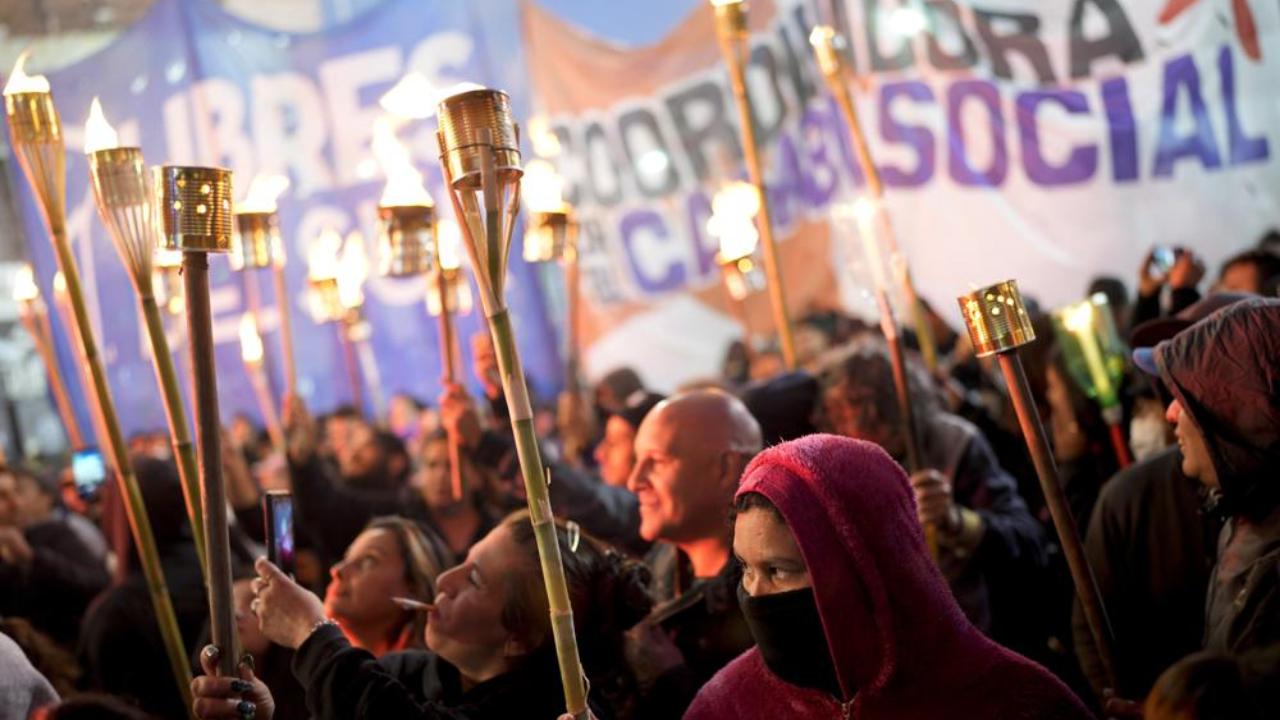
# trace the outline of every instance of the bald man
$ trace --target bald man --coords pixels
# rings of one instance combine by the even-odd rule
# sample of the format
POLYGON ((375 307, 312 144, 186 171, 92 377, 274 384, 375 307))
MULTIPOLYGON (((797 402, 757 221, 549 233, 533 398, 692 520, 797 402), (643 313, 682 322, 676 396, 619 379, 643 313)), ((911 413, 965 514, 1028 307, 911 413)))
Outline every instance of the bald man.
POLYGON ((738 605, 736 591, 741 575, 731 555, 730 506, 743 470, 762 445, 760 427, 740 400, 720 390, 699 390, 677 395, 656 405, 641 422, 635 441, 636 464, 626 486, 639 500, 641 538, 657 543, 647 558, 654 573, 653 595, 659 604, 650 619, 630 635, 627 655, 643 689, 639 717, 680 717, 699 687, 723 666, 754 644, 738 605))

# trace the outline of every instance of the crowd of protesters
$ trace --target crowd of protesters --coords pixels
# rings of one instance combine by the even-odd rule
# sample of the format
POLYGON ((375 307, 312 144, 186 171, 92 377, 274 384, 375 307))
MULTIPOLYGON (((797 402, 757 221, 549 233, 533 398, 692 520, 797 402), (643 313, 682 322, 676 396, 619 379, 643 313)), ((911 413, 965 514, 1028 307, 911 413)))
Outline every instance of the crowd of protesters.
MULTIPOLYGON (((601 378, 586 396, 554 398, 540 409, 540 438, 592 715, 598 718, 1041 718, 1280 718, 1280 237, 1274 233, 1209 276, 1197 255, 1178 249, 1169 267, 1146 258, 1131 298, 1120 278, 1099 278, 1084 291, 1104 293, 1133 358, 1121 392, 1125 457, 1119 455, 1098 408, 1071 375, 1034 288, 1023 288, 1040 338, 1022 356, 1114 639, 1109 663, 1090 630, 1001 375, 940 312, 931 314, 939 362, 927 370, 908 328, 908 373, 920 457, 911 472, 889 348, 877 327, 832 310, 815 310, 799 320, 803 369, 780 373, 776 350, 739 344, 727 354, 723 375, 656 393, 668 384, 623 367, 601 378), (562 412, 575 401, 590 412, 562 412)), ((284 398, 282 445, 241 416, 227 426, 222 455, 230 514, 239 674, 228 678, 214 672, 222 649, 209 644, 207 592, 167 436, 135 438, 135 468, 167 588, 194 669, 192 709, 174 684, 120 493, 110 481, 92 495, 79 492, 64 462, 0 467, 0 718, 558 718, 565 705, 542 572, 492 348, 483 335, 472 342, 479 398, 452 384, 431 402, 397 395, 386 418, 368 418, 350 407, 319 414, 299 397, 284 398), (292 491, 298 557, 291 575, 265 560, 263 494, 292 491), (456 488, 450 444, 459 447, 456 488)))

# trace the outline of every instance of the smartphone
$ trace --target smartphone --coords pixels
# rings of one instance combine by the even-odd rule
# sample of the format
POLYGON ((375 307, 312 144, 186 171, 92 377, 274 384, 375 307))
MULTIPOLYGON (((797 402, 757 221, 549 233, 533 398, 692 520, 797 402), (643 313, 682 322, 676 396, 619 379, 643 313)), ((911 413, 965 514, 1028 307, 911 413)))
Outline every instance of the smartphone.
POLYGON ((269 560, 292 578, 296 571, 296 557, 294 531, 294 509, 292 495, 289 491, 268 491, 263 498, 264 510, 265 532, 269 560))
POLYGON ((1173 248, 1169 246, 1158 246, 1153 249, 1152 256, 1152 264, 1162 273, 1168 273, 1173 267, 1177 259, 1177 251, 1173 248))
POLYGON ((106 468, 102 453, 97 448, 87 448, 73 452, 72 461, 72 473, 77 492, 80 498, 87 501, 96 498, 106 477, 106 468))

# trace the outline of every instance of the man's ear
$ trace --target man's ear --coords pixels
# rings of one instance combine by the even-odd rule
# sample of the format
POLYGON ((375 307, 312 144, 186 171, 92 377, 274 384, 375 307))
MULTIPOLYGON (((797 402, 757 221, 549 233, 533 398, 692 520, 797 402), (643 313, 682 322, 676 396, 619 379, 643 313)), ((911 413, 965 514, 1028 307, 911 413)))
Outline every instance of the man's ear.
POLYGON ((720 454, 718 484, 721 489, 731 495, 735 493, 740 481, 742 473, 745 468, 744 455, 730 450, 720 454))

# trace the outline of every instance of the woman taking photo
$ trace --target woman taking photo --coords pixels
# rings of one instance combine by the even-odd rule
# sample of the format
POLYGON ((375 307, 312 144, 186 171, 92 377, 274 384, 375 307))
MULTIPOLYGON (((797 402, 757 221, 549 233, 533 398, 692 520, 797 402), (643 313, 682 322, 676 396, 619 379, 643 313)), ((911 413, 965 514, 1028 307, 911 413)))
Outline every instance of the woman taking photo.
MULTIPOLYGON (((314 718, 447 718, 477 720, 518 717, 553 718, 563 712, 564 702, 533 529, 527 512, 508 517, 471 548, 464 562, 440 575, 424 635, 428 650, 394 653, 379 659, 350 643, 325 615, 323 604, 265 560, 258 560, 256 611, 262 632, 273 641, 298 650, 293 665, 295 676, 306 689, 306 705, 314 718)), ((583 666, 592 682, 592 710, 605 719, 628 685, 616 673, 626 665, 622 655, 623 633, 650 611, 647 569, 586 537, 575 539, 561 526, 557 531, 573 608, 583 666)), ((199 718, 271 718, 275 707, 268 688, 242 667, 242 678, 199 677, 192 684, 199 718)), ((211 646, 200 656, 207 674, 216 666, 217 651, 211 646)))
POLYGON ((744 571, 738 599, 757 646, 735 659, 702 688, 686 715, 686 720, 802 718, 912 719, 971 718, 1082 720, 1091 716, 1066 687, 1039 666, 987 639, 966 619, 928 553, 906 474, 882 449, 872 443, 828 435, 813 435, 766 450, 747 467, 736 497, 734 552, 744 571))

